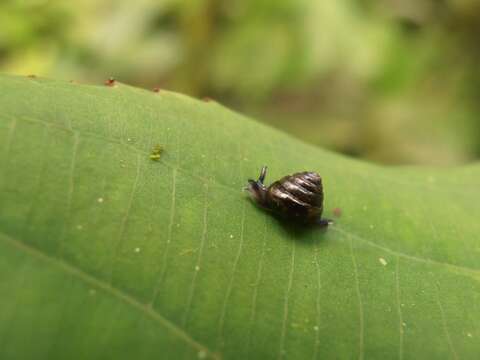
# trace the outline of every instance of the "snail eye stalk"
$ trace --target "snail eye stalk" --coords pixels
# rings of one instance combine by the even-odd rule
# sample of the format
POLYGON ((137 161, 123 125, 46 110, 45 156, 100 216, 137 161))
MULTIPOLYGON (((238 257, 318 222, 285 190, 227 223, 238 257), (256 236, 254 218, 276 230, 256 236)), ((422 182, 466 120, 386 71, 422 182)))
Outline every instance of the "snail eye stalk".
POLYGON ((258 181, 263 184, 265 179, 267 170, 267 166, 263 166, 261 170, 261 171, 258 181))

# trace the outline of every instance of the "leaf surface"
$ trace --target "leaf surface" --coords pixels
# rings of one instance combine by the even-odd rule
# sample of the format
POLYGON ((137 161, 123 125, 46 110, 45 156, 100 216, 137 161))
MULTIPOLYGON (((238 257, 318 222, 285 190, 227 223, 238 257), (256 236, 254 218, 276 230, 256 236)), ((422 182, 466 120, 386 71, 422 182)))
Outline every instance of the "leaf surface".
POLYGON ((48 80, 1 76, 0 81, 0 323, 0 354, 2 359, 147 359, 158 358, 293 359, 476 358, 480 350, 480 216, 479 165, 445 169, 404 167, 385 168, 349 159, 305 144, 226 109, 213 102, 202 102, 169 92, 152 93, 120 84, 111 87, 82 85, 48 80), (248 178, 256 178, 263 164, 269 165, 267 183, 290 173, 305 170, 318 171, 324 179, 326 217, 336 219, 328 231, 289 229, 252 204, 242 190, 248 178), (158 144, 164 149, 158 162, 150 159, 151 149, 158 144), (334 218, 334 208, 341 208, 341 217, 334 218))

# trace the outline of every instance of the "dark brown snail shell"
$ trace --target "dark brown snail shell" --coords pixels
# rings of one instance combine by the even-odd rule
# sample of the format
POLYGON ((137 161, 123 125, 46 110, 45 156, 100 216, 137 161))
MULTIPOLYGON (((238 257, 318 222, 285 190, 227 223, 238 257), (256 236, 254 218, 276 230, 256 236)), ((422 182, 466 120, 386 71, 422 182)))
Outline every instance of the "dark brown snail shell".
POLYGON ((260 206, 273 212, 286 220, 298 223, 311 224, 328 225, 332 221, 321 218, 323 210, 323 201, 324 197, 321 176, 315 172, 301 172, 286 176, 266 187, 263 183, 266 175, 267 168, 263 167, 258 180, 248 180, 249 183, 247 188, 253 200, 260 206))

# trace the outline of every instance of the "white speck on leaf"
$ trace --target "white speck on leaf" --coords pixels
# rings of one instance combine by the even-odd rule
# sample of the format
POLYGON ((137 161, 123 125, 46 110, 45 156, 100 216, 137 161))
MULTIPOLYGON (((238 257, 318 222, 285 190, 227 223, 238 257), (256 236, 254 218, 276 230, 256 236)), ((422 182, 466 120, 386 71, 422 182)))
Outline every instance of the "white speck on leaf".
POLYGON ((104 198, 100 197, 97 199, 98 204, 99 203, 103 203, 104 202, 104 198))
POLYGON ((199 271, 200 269, 201 268, 197 265, 196 267, 195 265, 195 271, 199 271))
POLYGON ((472 334, 471 333, 467 333, 467 336, 471 338, 472 336, 472 334))
POLYGON ((137 247, 134 249, 135 253, 138 253, 142 250, 138 247, 137 247))
POLYGON ((319 327, 317 326, 315 326, 313 327, 314 331, 318 331, 319 329, 319 327))
POLYGON ((234 237, 234 235, 232 234, 230 234, 230 238, 233 239, 234 237))
POLYGON ((379 262, 384 266, 388 265, 387 264, 387 261, 383 258, 379 258, 379 262))
POLYGON ((402 324, 403 327, 406 327, 407 325, 404 321, 402 324))

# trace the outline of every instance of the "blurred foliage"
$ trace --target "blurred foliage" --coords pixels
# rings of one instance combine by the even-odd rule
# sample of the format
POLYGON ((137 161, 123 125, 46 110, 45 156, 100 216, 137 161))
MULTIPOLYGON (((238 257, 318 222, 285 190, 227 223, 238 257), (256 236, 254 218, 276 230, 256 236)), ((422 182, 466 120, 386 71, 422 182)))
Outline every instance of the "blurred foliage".
POLYGON ((70 2, 59 0, 3 0, 0 4, 0 71, 24 74, 34 74, 97 83, 111 75, 123 82, 146 87, 160 86, 201 97, 210 96, 240 111, 251 114, 310 142, 352 155, 384 163, 456 164, 476 160, 480 155, 480 70, 478 65, 480 58, 480 3, 474 0, 345 0, 331 1, 299 0, 121 0, 78 0, 70 2))

